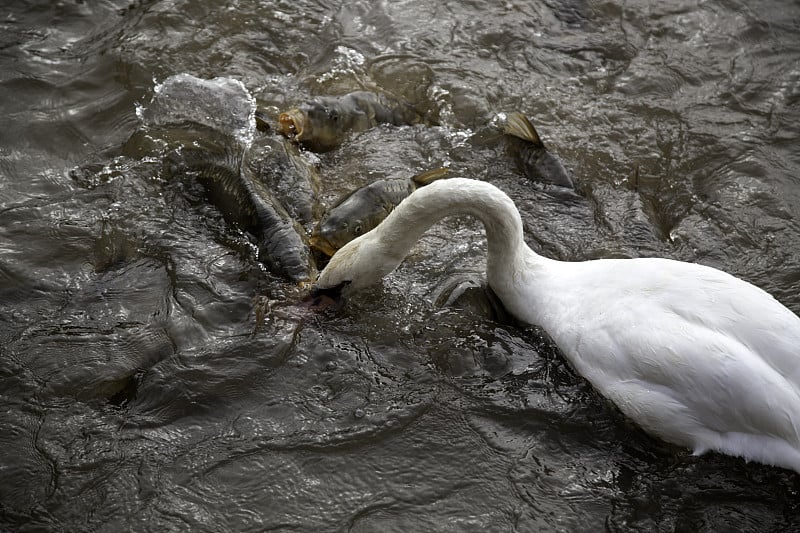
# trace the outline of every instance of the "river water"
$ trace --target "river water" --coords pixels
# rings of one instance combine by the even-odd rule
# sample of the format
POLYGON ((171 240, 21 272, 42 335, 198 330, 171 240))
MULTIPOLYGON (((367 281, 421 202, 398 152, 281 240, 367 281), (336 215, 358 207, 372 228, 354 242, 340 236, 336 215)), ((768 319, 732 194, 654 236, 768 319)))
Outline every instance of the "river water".
POLYGON ((250 235, 228 222, 192 180, 164 177, 159 148, 142 148, 142 121, 160 83, 176 74, 237 80, 257 105, 273 114, 313 96, 369 89, 402 97, 427 110, 426 124, 382 127, 347 137, 338 149, 309 158, 321 177, 320 206, 373 179, 449 165, 451 173, 493 182, 511 195, 522 212, 528 243, 546 256, 567 260, 658 255, 713 265, 766 288, 794 312, 800 312, 800 8, 796 1, 440 1, 79 1, 10 3, 0 24, 0 530, 25 531, 784 531, 800 529, 800 478, 791 472, 714 454, 698 457, 650 438, 622 417, 569 368, 541 330, 521 327, 489 308, 480 288, 486 247, 481 227, 471 219, 448 219, 431 230, 385 284, 353 297, 341 308, 314 313, 298 305, 303 289, 273 274, 257 260, 250 235), (518 109, 531 117, 544 141, 572 172, 580 194, 525 178, 506 142, 492 131, 503 114, 518 109))

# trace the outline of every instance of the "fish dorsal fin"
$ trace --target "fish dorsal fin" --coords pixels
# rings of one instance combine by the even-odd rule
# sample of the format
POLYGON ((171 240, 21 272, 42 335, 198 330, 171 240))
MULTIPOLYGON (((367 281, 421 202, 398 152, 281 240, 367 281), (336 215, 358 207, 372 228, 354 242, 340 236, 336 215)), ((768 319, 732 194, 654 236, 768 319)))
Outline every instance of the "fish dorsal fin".
POLYGON ((432 182, 444 177, 449 173, 449 169, 445 167, 441 167, 436 169, 430 170, 416 175, 411 178, 414 183, 418 186, 424 186, 429 184, 432 182))
POLYGON ((536 146, 541 148, 545 148, 534 126, 526 116, 519 112, 513 112, 508 115, 507 123, 505 127, 505 133, 522 139, 530 142, 536 146))

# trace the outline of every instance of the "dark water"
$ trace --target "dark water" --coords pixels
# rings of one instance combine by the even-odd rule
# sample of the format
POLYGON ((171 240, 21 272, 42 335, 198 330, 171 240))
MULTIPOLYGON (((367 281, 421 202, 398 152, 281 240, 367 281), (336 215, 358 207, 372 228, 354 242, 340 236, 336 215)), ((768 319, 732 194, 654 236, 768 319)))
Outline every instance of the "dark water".
POLYGON ((530 245, 548 256, 564 259, 659 255, 714 265, 764 287, 795 312, 800 312, 800 5, 791 1, 550 2, 303 1, 13 2, 0 12, 0 448, 0 530, 24 531, 800 531, 798 474, 713 454, 698 458, 649 438, 622 418, 569 369, 540 331, 493 318, 476 295, 486 247, 479 225, 468 219, 449 219, 430 232, 396 273, 340 309, 315 314, 296 306, 303 290, 270 273, 255 258, 251 237, 228 222, 192 180, 166 178, 161 170, 165 146, 142 134, 140 115, 150 104, 156 85, 175 74, 237 79, 262 108, 274 113, 313 95, 377 89, 413 101, 428 113, 428 125, 378 128, 347 139, 341 148, 308 160, 319 167, 322 204, 371 179, 449 165, 455 174, 491 181, 510 193, 521 209, 530 245), (488 126, 513 109, 530 115, 549 147, 567 163, 584 196, 525 180, 506 147, 488 126))

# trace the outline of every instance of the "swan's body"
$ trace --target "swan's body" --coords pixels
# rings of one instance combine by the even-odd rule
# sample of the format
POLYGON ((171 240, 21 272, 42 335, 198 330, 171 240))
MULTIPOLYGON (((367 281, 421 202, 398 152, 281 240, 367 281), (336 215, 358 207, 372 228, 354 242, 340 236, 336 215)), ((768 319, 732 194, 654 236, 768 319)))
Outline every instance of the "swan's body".
POLYGON ((543 326, 578 373, 647 432, 699 454, 711 450, 800 471, 800 319, 765 291, 719 270, 695 264, 656 258, 595 260, 582 262, 560 262, 537 255, 524 242, 520 216, 512 200, 497 188, 482 181, 454 178, 422 187, 401 203, 380 226, 342 247, 319 277, 317 286, 327 289, 349 281, 353 289, 374 283, 396 268, 425 230, 448 215, 472 215, 484 222, 488 243, 487 275, 489 284, 511 313, 524 322, 543 326))

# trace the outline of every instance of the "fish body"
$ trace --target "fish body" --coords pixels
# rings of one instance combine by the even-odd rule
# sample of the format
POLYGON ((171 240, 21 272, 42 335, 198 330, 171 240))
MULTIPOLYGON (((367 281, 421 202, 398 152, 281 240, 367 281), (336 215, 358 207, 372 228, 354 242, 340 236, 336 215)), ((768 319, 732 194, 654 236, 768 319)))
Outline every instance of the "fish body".
POLYGON ((445 167, 419 174, 411 178, 393 178, 379 179, 344 196, 334 205, 313 230, 310 240, 311 246, 329 256, 348 242, 377 226, 393 209, 416 189, 443 177, 448 173, 445 167))
POLYGON ((309 150, 317 152, 329 151, 340 144, 348 133, 365 131, 379 124, 406 125, 420 122, 420 117, 410 105, 376 93, 358 91, 341 96, 327 97, 319 97, 305 102, 299 106, 280 114, 279 119, 279 129, 286 136, 309 150))
MULTIPOLYGON (((162 170, 166 176, 186 176, 202 184, 209 201, 216 206, 228 222, 234 223, 254 236, 259 251, 258 259, 274 273, 295 281, 309 280, 315 272, 305 237, 305 230, 297 225, 292 215, 301 211, 300 205, 292 205, 294 209, 290 215, 284 207, 281 196, 271 182, 282 179, 296 185, 295 192, 299 191, 301 182, 310 180, 302 163, 295 157, 298 148, 278 135, 258 135, 266 125, 267 114, 258 112, 255 99, 241 82, 228 78, 205 80, 186 74, 180 74, 170 77, 155 87, 151 102, 138 112, 143 126, 124 144, 123 154, 133 157, 159 157, 162 161, 162 170), (272 169, 274 176, 267 176, 266 169, 272 169)), ((311 188, 306 182, 304 191, 311 188)), ((311 222, 311 213, 306 219, 311 222)))
POLYGON ((233 150, 227 150, 222 153, 199 149, 178 151, 167 159, 169 174, 192 174, 204 187, 208 198, 222 213, 225 219, 256 236, 260 260, 273 272, 298 282, 310 279, 315 271, 308 246, 301 236, 304 232, 260 180, 256 179, 246 165, 242 165, 242 155, 233 150))
POLYGON ((320 219, 323 210, 319 201, 321 182, 318 166, 319 161, 315 155, 303 152, 293 143, 279 135, 263 134, 256 136, 246 155, 244 163, 256 179, 264 185, 274 199, 284 206, 291 217, 303 226, 310 230, 314 222, 320 219))
POLYGON ((561 162, 557 157, 547 150, 530 120, 524 114, 517 112, 508 114, 508 121, 505 129, 505 133, 523 141, 519 149, 519 160, 526 177, 536 180, 541 180, 564 187, 575 188, 574 181, 561 162))

